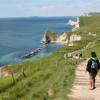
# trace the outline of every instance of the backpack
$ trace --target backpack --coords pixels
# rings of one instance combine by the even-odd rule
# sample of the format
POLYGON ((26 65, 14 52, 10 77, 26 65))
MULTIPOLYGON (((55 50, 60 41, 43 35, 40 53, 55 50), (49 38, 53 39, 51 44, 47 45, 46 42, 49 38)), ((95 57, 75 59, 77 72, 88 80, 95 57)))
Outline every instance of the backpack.
POLYGON ((91 72, 91 70, 94 71, 92 70, 97 71, 100 69, 100 63, 98 59, 97 58, 95 59, 91 57, 88 62, 87 65, 86 70, 89 72, 91 72))
POLYGON ((93 61, 92 59, 91 68, 91 69, 96 70, 98 70, 98 65, 97 61, 93 61))

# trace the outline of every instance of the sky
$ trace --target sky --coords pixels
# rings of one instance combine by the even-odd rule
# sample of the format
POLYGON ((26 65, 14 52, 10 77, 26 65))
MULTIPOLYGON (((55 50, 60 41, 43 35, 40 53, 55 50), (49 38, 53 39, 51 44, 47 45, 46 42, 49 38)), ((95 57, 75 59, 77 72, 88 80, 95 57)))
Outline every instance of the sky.
POLYGON ((0 17, 23 17, 40 16, 75 16, 80 15, 84 13, 93 12, 100 12, 100 0, 0 0, 0 17))

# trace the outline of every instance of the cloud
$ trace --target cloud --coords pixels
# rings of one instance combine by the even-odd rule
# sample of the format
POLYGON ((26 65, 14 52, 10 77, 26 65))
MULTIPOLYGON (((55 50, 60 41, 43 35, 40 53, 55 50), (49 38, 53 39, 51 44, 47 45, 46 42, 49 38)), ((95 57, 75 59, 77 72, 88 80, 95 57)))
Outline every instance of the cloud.
POLYGON ((69 5, 65 4, 61 5, 63 4, 57 5, 49 5, 41 6, 37 7, 39 6, 33 7, 32 13, 33 11, 34 15, 41 16, 63 16, 74 15, 72 16, 76 15, 80 15, 86 12, 90 12, 94 11, 92 12, 96 11, 100 11, 100 7, 99 4, 94 5, 89 2, 87 3, 85 2, 84 4, 82 0, 76 0, 78 3, 80 1, 82 3, 79 4, 75 3, 77 4, 74 3, 70 4, 69 2, 69 5))
POLYGON ((77 7, 76 11, 73 11, 73 9, 76 9, 72 6, 64 6, 62 5, 58 6, 52 5, 50 6, 45 6, 37 7, 33 7, 33 13, 38 16, 59 16, 72 15, 77 15, 78 14, 79 16, 79 13, 77 12, 79 8, 77 7), (74 12, 74 13, 73 14, 73 12, 74 12), (78 13, 75 13, 76 12, 78 13))
POLYGON ((33 0, 35 1, 29 0, 0 0, 0 17, 5 16, 22 16, 20 17, 25 16, 60 16, 75 15, 79 15, 85 12, 100 11, 100 0, 90 0, 92 1, 86 0, 33 0))

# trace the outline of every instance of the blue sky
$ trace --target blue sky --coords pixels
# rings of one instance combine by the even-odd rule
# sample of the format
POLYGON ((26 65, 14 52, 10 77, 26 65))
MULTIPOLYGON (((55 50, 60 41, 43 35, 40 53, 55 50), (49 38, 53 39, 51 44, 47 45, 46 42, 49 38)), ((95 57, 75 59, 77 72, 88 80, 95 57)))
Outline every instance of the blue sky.
POLYGON ((100 10, 100 0, 0 0, 0 17, 22 17, 39 16, 69 16, 80 15, 85 12, 99 12, 100 10))

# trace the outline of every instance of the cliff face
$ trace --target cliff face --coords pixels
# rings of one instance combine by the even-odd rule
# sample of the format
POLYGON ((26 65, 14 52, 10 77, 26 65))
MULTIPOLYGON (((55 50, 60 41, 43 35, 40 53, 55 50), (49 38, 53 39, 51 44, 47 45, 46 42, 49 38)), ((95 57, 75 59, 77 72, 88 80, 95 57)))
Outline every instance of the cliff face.
MULTIPOLYGON (((70 43, 76 41, 80 41, 81 40, 81 36, 79 35, 73 34, 72 33, 70 37, 68 37, 68 33, 67 32, 63 32, 58 36, 51 32, 46 31, 44 34, 42 41, 44 43, 51 43, 49 42, 56 43, 67 43, 65 44, 70 43)), ((78 16, 76 21, 73 20, 69 20, 68 24, 72 26, 73 27, 72 31, 75 31, 80 28, 79 24, 80 22, 78 16)))
POLYGON ((53 43, 66 44, 68 43, 68 33, 67 32, 63 32, 58 36, 57 37, 55 41, 52 41, 52 43, 53 43))
POLYGON ((75 41, 79 41, 83 38, 81 36, 76 34, 72 34, 70 37, 69 41, 68 46, 73 46, 75 41))
POLYGON ((78 16, 76 21, 70 20, 69 20, 68 24, 72 26, 73 27, 72 31, 75 31, 80 28, 79 21, 80 23, 78 16))
POLYGON ((49 32, 45 32, 43 38, 41 42, 45 43, 49 43, 55 40, 56 38, 57 37, 52 34, 54 33, 49 32))
POLYGON ((66 40, 68 37, 66 32, 64 32, 59 35, 61 36, 58 36, 56 41, 66 41, 66 40))
POLYGON ((51 43, 49 42, 53 43, 57 43, 66 44, 71 43, 72 45, 72 42, 76 41, 80 41, 81 40, 81 36, 76 34, 71 34, 69 37, 67 32, 62 32, 59 36, 55 36, 51 33, 50 32, 46 32, 44 35, 44 38, 43 36, 42 42, 47 43, 51 43))
POLYGON ((81 40, 81 36, 80 35, 72 34, 70 37, 70 42, 79 41, 81 40))
POLYGON ((45 32, 43 37, 42 42, 46 43, 55 42, 59 42, 66 41, 67 37, 67 33, 65 32, 62 33, 58 36, 54 34, 51 32, 45 32))

